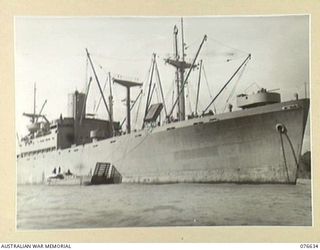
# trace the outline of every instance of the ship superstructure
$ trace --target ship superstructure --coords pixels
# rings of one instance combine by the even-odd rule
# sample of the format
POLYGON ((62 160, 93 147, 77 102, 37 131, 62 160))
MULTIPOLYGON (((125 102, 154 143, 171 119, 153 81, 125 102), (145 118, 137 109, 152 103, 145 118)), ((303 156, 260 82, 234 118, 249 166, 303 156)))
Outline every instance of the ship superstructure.
MULTIPOLYGON (((83 113, 85 110, 85 104, 86 94, 75 91, 74 93, 69 95, 68 117, 64 117, 60 116, 60 118, 50 122, 43 116, 43 121, 36 119, 28 126, 29 134, 23 138, 20 148, 20 153, 22 157, 24 156, 36 154, 50 151, 54 151, 69 148, 74 145, 89 143, 95 140, 99 140, 109 138, 111 137, 110 128, 111 128, 110 121, 85 117, 84 117, 83 113)), ((114 122, 113 126, 116 132, 119 128, 119 122, 114 122)), ((26 114, 24 115, 35 117, 41 117, 41 115, 36 115, 26 114)))

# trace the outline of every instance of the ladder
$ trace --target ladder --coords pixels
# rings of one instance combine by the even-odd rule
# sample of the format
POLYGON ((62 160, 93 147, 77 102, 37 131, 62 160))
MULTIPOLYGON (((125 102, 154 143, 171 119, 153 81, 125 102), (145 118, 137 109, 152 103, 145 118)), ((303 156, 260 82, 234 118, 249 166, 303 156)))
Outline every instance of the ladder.
POLYGON ((97 162, 96 165, 93 175, 91 179, 91 184, 95 185, 100 184, 112 184, 121 183, 122 181, 122 177, 118 170, 112 165, 109 163, 101 162, 97 162))

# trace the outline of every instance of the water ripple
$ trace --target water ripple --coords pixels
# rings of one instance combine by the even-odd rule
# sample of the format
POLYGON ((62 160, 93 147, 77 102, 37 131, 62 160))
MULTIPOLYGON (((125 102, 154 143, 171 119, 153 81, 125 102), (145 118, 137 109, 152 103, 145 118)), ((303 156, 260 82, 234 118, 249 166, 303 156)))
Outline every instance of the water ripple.
POLYGON ((17 230, 37 229, 82 228, 127 227, 166 226, 234 226, 241 225, 245 226, 258 225, 304 225, 311 226, 312 221, 311 200, 311 181, 302 184, 292 185, 246 185, 224 184, 184 184, 150 185, 129 184, 90 186, 50 186, 40 185, 32 186, 28 185, 18 186, 17 195, 17 230))

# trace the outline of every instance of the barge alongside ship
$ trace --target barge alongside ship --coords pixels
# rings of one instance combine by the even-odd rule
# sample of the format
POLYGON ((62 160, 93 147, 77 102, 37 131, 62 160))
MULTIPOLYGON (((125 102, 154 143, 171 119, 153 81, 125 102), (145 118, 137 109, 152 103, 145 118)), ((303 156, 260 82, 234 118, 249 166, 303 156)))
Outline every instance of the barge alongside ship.
MULTIPOLYGON (((98 164, 103 163, 110 166, 101 174, 107 178, 117 173, 118 182, 149 183, 195 182, 208 182, 217 183, 224 182, 247 183, 289 183, 294 184, 296 180, 309 106, 309 99, 296 99, 291 101, 281 102, 280 94, 261 89, 258 93, 251 95, 242 94, 237 96, 239 110, 233 111, 231 106, 229 112, 218 114, 208 111, 210 106, 231 80, 250 59, 252 55, 248 55, 241 65, 208 106, 201 114, 185 115, 185 96, 184 89, 191 71, 198 63, 197 58, 206 39, 205 35, 191 64, 184 60, 184 50, 179 57, 177 46, 177 38, 178 30, 175 26, 174 32, 176 56, 165 61, 176 68, 177 99, 170 111, 166 107, 162 93, 163 102, 152 104, 152 76, 149 85, 142 130, 131 131, 131 117, 130 112, 135 102, 131 105, 130 88, 142 85, 141 83, 114 78, 114 82, 125 87, 127 93, 126 104, 127 102, 126 132, 122 132, 122 124, 113 120, 112 95, 110 95, 108 104, 96 74, 92 60, 87 50, 87 56, 95 76, 94 80, 90 79, 88 90, 92 80, 98 84, 101 96, 109 116, 109 120, 96 119, 86 115, 86 104, 88 93, 75 92, 69 96, 69 115, 50 122, 41 113, 25 114, 31 118, 32 122, 28 128, 30 133, 19 142, 19 151, 17 158, 18 183, 45 183, 52 174, 53 169, 60 169, 59 174, 71 173, 76 178, 93 180, 99 174, 98 164), (165 121, 161 120, 160 112, 165 113, 165 121), (177 116, 173 118, 172 113, 177 107, 177 116)), ((157 68, 154 58, 152 66, 152 74, 157 68)))

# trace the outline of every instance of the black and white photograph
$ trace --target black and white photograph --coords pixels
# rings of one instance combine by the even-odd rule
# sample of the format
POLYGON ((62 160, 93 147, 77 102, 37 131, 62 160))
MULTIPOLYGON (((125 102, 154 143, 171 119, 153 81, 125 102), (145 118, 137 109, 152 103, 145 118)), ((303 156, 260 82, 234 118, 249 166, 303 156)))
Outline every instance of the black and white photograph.
POLYGON ((220 16, 115 16, 14 16, 14 51, 16 150, 16 227, 18 231, 35 230, 162 227, 289 226, 312 227, 313 223, 310 118, 310 15, 291 15, 220 16))

